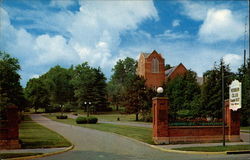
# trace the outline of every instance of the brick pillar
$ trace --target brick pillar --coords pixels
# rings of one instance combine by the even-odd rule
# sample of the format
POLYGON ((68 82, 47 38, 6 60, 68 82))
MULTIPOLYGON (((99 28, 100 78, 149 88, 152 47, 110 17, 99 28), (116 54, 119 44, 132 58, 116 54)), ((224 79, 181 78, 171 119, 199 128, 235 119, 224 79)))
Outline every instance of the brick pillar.
POLYGON ((228 137, 229 141, 240 141, 240 113, 237 109, 237 111, 232 111, 234 110, 229 109, 229 100, 226 100, 225 103, 225 112, 226 124, 228 127, 228 132, 225 134, 229 136, 228 137))
POLYGON ((16 149, 21 148, 21 146, 19 142, 19 121, 18 108, 15 106, 8 106, 6 110, 7 124, 4 128, 2 128, 3 130, 7 132, 4 137, 1 137, 0 144, 0 149, 16 149))
POLYGON ((152 99, 152 104, 153 122, 153 139, 156 144, 169 144, 169 140, 168 125, 168 112, 169 102, 167 98, 165 97, 156 97, 152 99))

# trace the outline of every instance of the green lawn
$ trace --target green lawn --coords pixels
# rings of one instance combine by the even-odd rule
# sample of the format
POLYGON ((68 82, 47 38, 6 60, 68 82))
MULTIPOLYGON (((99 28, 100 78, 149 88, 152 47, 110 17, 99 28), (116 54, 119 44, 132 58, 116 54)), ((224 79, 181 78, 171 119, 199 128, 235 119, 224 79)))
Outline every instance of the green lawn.
POLYGON ((0 159, 14 158, 19 157, 33 156, 37 155, 41 155, 43 153, 0 153, 0 159))
POLYGON ((63 119, 65 120, 59 119, 55 119, 57 118, 53 115, 48 115, 45 117, 47 117, 58 122, 60 122, 72 125, 94 129, 103 131, 110 132, 122 135, 128 137, 133 138, 146 143, 153 144, 152 137, 152 129, 150 128, 140 127, 128 126, 122 125, 106 124, 102 123, 92 124, 76 124, 75 120, 73 119, 63 119))
POLYGON ((20 133, 19 135, 20 141, 21 139, 22 148, 45 148, 60 147, 64 147, 69 146, 72 144, 69 142, 64 138, 60 135, 53 131, 45 127, 44 127, 33 121, 31 119, 28 115, 25 115, 24 119, 25 120, 21 122, 19 132, 20 133))
MULTIPOLYGON (((135 119, 135 114, 122 114, 114 112, 106 112, 108 113, 98 114, 92 114, 90 115, 96 117, 100 120, 104 120, 114 122, 136 122, 135 119), (120 121, 117 121, 117 119, 119 116, 120 121)), ((81 115, 86 115, 86 113, 82 112, 78 113, 81 115)), ((142 123, 148 123, 146 122, 136 121, 142 123)))
POLYGON ((250 150, 250 145, 230 145, 229 147, 229 145, 224 147, 222 146, 217 146, 201 147, 190 147, 178 148, 174 148, 174 150, 189 151, 196 151, 211 152, 218 152, 231 151, 246 150, 250 150))
POLYGON ((241 130, 250 130, 250 126, 246 126, 248 127, 240 127, 241 130))

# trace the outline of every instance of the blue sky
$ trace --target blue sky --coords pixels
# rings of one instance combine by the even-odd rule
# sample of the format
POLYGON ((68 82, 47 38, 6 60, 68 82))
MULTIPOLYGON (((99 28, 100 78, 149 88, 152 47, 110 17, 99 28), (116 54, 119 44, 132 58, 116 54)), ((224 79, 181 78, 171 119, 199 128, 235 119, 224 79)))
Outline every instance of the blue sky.
MULTIPOLYGON (((154 1, 146 0, 135 1, 129 0, 124 1, 106 0, 107 1, 96 0, 92 1, 76 0, 2 0, 0 7, 0 50, 6 52, 19 59, 22 69, 20 72, 22 78, 21 82, 24 87, 26 83, 30 78, 37 77, 46 72, 52 67, 58 64, 64 67, 80 64, 86 61, 93 67, 101 67, 107 78, 112 74, 111 70, 118 59, 122 59, 126 57, 131 57, 137 59, 141 52, 149 53, 155 50, 162 54, 165 58, 165 63, 176 65, 182 62, 186 67, 196 72, 201 76, 206 70, 211 69, 216 61, 223 57, 226 63, 230 64, 232 71, 236 71, 243 61, 244 37, 244 28, 249 9, 247 0, 235 0, 231 1, 221 0, 200 1, 180 0, 158 0, 154 1)), ((249 38, 249 32, 247 32, 247 40, 246 44, 248 44, 249 38)), ((249 28, 248 21, 247 23, 247 29, 249 28)), ((249 49, 247 45, 247 54, 249 49)))

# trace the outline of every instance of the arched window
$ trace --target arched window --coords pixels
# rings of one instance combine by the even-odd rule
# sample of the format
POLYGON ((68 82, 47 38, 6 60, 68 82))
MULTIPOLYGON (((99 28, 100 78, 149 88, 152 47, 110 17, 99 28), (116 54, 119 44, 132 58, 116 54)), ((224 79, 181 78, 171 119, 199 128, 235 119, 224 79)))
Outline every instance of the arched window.
POLYGON ((157 58, 153 58, 152 63, 152 73, 159 73, 159 62, 157 58))

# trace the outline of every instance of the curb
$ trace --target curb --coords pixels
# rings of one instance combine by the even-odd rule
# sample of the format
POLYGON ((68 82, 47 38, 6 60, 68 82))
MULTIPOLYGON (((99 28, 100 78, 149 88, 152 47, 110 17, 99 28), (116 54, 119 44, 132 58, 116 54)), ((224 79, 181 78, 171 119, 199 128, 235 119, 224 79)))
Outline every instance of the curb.
POLYGON ((71 145, 71 146, 61 151, 58 151, 49 153, 45 153, 40 155, 30 156, 22 157, 12 158, 6 159, 9 160, 25 160, 37 158, 45 157, 54 155, 59 154, 72 150, 74 147, 74 145, 71 145))
POLYGON ((159 147, 158 147, 154 145, 150 145, 151 147, 162 151, 169 152, 177 153, 188 154, 200 154, 211 155, 226 154, 226 152, 203 152, 189 151, 185 151, 170 149, 166 149, 159 147))

